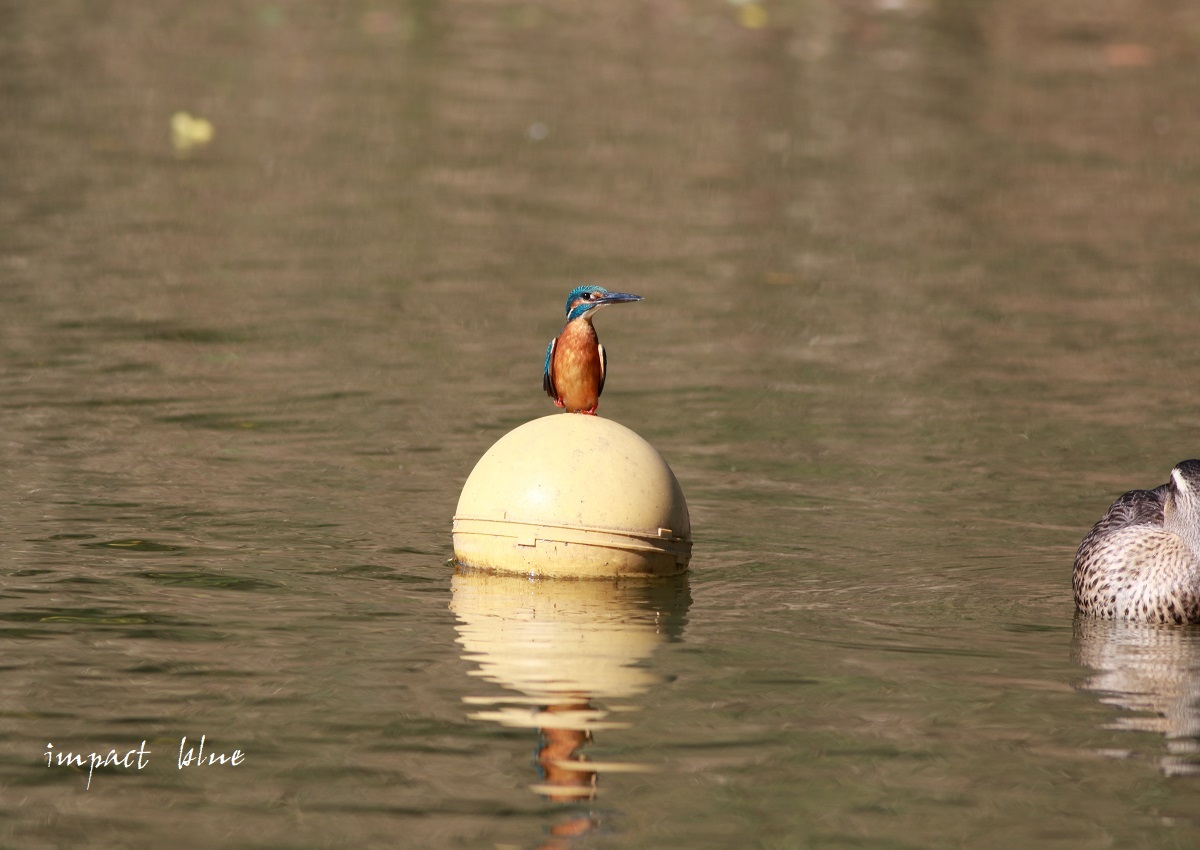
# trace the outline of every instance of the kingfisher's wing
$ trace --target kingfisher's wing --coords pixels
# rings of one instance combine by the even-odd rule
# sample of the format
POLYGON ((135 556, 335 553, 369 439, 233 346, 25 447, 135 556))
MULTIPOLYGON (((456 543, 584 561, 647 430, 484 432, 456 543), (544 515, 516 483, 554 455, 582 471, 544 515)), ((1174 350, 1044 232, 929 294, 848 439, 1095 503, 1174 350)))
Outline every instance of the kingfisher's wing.
POLYGON ((599 385, 597 391, 598 397, 603 391, 605 381, 607 361, 607 357, 606 352, 602 344, 597 343, 600 365, 599 385))
POLYGON ((557 400, 558 396, 555 386, 552 372, 553 364, 553 355, 555 350, 557 339, 552 339, 548 345, 546 351, 544 366, 543 383, 543 388, 550 397, 557 400))

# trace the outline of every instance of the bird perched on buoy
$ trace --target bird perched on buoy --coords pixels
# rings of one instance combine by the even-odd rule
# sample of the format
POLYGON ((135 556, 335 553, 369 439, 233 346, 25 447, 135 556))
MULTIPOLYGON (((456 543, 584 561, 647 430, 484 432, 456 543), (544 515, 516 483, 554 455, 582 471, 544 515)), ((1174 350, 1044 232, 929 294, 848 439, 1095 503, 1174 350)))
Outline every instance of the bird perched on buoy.
POLYGON ((1107 619, 1171 623, 1200 623, 1200 460, 1193 459, 1176 464, 1168 483, 1151 490, 1134 490, 1121 495, 1082 541, 1074 562, 1073 585, 1076 604, 1081 614, 1107 619))
POLYGON ((571 290, 566 301, 566 322, 561 332, 547 347, 544 366, 543 387, 555 404, 568 412, 594 415, 604 386, 607 361, 605 349, 600 343, 592 323, 596 310, 609 304, 642 301, 643 296, 609 291, 598 285, 584 285, 571 290))

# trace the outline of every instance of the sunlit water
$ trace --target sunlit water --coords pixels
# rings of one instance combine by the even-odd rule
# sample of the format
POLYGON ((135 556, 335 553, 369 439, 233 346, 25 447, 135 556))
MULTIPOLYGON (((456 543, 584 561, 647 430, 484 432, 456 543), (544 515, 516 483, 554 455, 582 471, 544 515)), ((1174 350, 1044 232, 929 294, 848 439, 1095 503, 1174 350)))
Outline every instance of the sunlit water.
POLYGON ((1200 125, 1195 108, 1198 14, 1119 7, 1065 11, 1012 0, 997 3, 315 4, 9 4, 0 27, 0 520, 5 542, 0 610, 0 843, 7 847, 1200 847, 1200 642, 1195 631, 1074 622, 1069 576, 1073 547, 1118 492, 1162 483, 1174 461, 1197 455, 1200 125), (541 357, 569 287, 587 280, 646 295, 597 319, 611 362, 601 412, 638 431, 667 457, 689 498, 695 545, 691 574, 667 583, 556 587, 452 573, 449 527, 459 489, 477 458, 508 429, 553 410, 540 389, 541 357), (213 140, 172 143, 171 116, 182 110, 212 123, 213 140), (88 770, 54 764, 55 754, 109 754, 125 762, 88 770), (241 764, 179 764, 204 736, 205 756, 242 754, 241 764))

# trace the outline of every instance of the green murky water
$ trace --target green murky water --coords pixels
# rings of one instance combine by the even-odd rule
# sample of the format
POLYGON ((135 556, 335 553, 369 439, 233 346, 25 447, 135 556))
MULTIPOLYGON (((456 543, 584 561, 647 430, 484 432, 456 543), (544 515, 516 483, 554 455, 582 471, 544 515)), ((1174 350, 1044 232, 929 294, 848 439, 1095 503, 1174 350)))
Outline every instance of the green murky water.
POLYGON ((1198 455, 1200 120, 1195 94, 1200 15, 1185 6, 1047 8, 1022 0, 975 2, 370 3, 115 3, 0 4, 0 571, 0 847, 1200 847, 1200 633, 1074 623, 1068 572, 1077 540, 1119 491, 1161 483, 1174 461, 1198 455), (682 582, 564 589, 451 576, 449 527, 459 488, 476 459, 507 430, 553 409, 540 390, 541 357, 570 286, 587 280, 647 296, 597 321, 611 364, 601 412, 640 432, 668 458, 690 501, 695 568, 682 582), (112 752, 107 767, 47 766, 47 754, 112 752), (205 755, 243 753, 241 764, 178 765, 205 735, 205 755), (173 145, 170 119, 180 111, 196 117, 173 145), (151 754, 141 770, 126 756, 144 741, 151 754))

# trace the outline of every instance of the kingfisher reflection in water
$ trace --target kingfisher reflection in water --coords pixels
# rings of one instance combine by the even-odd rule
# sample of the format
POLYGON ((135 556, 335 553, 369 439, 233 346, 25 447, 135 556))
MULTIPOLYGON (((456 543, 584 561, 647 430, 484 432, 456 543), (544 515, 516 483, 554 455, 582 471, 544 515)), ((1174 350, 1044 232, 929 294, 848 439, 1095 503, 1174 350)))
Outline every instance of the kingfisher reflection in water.
POLYGON ((540 776, 530 789, 553 801, 575 801, 593 798, 601 773, 650 771, 649 767, 635 762, 588 762, 582 751, 599 731, 629 728, 630 722, 611 720, 612 712, 636 709, 631 699, 664 681, 646 663, 660 643, 681 636, 690 600, 687 575, 655 580, 609 581, 531 580, 523 576, 504 576, 459 569, 452 580, 452 603, 463 659, 476 667, 475 676, 503 687, 508 693, 463 698, 473 708, 472 719, 539 731, 535 761, 540 776))

